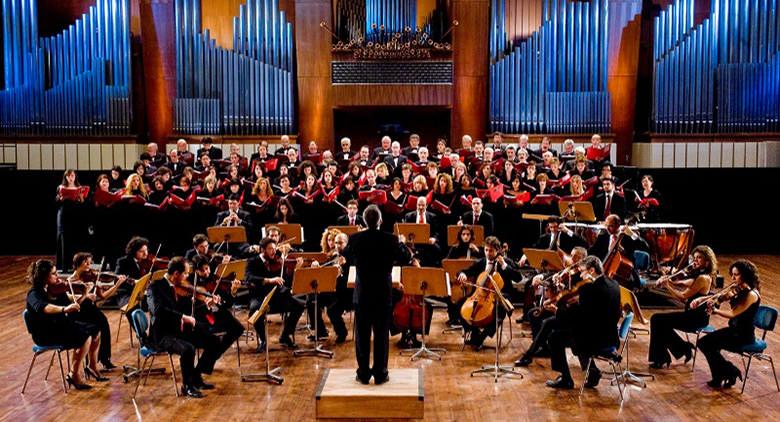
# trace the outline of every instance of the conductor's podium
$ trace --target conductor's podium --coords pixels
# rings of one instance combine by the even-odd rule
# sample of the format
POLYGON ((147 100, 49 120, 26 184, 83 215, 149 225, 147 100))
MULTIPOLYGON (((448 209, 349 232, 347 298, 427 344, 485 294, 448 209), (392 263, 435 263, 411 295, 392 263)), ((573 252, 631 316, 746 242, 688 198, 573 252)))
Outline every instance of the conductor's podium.
POLYGON ((385 418, 422 419, 424 415, 424 389, 422 369, 416 368, 408 369, 390 369, 390 380, 384 384, 378 386, 374 384, 363 385, 355 379, 356 374, 355 369, 326 369, 316 394, 316 406, 317 418, 385 418))

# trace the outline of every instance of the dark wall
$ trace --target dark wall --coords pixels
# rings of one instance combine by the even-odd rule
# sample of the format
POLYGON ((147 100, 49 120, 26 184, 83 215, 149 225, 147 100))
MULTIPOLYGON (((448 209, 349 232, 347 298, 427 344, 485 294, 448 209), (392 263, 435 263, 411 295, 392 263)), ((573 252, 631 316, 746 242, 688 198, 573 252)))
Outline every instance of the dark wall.
MULTIPOLYGON (((704 243, 713 246, 717 253, 736 253, 741 254, 764 253, 780 254, 778 225, 769 183, 780 176, 778 169, 719 169, 673 170, 647 170, 655 179, 657 188, 663 195, 667 204, 664 221, 672 223, 691 223, 696 229, 696 244, 704 243)), ((5 223, 0 244, 0 255, 55 254, 56 217, 55 190, 63 174, 58 172, 0 170, 0 185, 5 187, 5 202, 2 207, 2 219, 5 223)), ((82 172, 79 176, 82 181, 92 184, 98 172, 82 172)), ((117 221, 117 228, 125 223, 117 221)))

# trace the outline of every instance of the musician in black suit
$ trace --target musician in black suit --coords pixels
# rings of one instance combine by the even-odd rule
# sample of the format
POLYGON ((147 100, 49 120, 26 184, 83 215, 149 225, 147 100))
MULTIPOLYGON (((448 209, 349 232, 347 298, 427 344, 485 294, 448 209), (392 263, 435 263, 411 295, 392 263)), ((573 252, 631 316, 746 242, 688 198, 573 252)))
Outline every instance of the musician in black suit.
POLYGON ((165 166, 166 167, 171 170, 173 176, 175 177, 180 176, 186 166, 186 164, 180 158, 178 151, 176 149, 172 149, 168 155, 169 159, 165 166))
MULTIPOLYGON (((497 272, 502 278, 504 283, 502 292, 505 296, 511 294, 513 280, 517 280, 521 277, 516 266, 510 259, 505 259, 500 241, 495 236, 486 237, 484 249, 485 256, 476 261, 468 268, 458 274, 458 281, 462 283, 467 281, 470 278, 476 280, 478 276, 484 273, 492 274, 497 272)), ((465 320, 463 326, 468 336, 467 344, 471 345, 478 349, 481 348, 485 338, 495 335, 496 327, 495 323, 491 323, 482 329, 469 325, 465 320)), ((500 302, 495 304, 498 308, 499 326, 506 315, 506 311, 500 302)), ((488 280, 485 287, 492 288, 492 284, 488 280)))
POLYGON ((180 356, 180 365, 183 379, 182 394, 196 398, 204 397, 200 390, 214 388, 214 386, 203 381, 202 374, 210 374, 216 361, 229 345, 220 345, 219 340, 201 323, 188 313, 192 303, 189 297, 178 296, 175 291, 175 286, 181 285, 187 278, 191 269, 189 263, 182 257, 175 257, 170 262, 165 277, 152 283, 150 288, 151 338, 160 349, 180 356), (198 361, 197 367, 194 366, 196 348, 202 348, 203 352, 198 361))
MULTIPOLYGON (((575 233, 569 229, 563 224, 563 220, 559 217, 551 216, 547 221, 546 233, 538 238, 533 248, 538 249, 556 250, 559 249, 569 255, 574 247, 587 247, 587 241, 581 236, 575 233)), ((525 265, 527 261, 527 257, 523 255, 518 263, 521 267, 525 265)))
POLYGON ((481 225, 484 229, 484 236, 487 237, 493 235, 494 229, 494 219, 492 214, 483 210, 483 206, 482 199, 478 197, 474 197, 471 202, 472 211, 465 212, 462 219, 463 224, 476 225, 481 225))
POLYGON ((417 134, 411 134, 409 138, 409 146, 403 148, 401 152, 402 154, 412 161, 415 162, 419 161, 420 158, 418 153, 420 140, 420 136, 417 134))
POLYGON ((391 138, 388 136, 383 136, 381 139, 381 146, 374 148, 372 155, 375 162, 382 162, 386 156, 390 155, 391 151, 391 138))
MULTIPOLYGON (((126 254, 117 260, 115 268, 115 272, 119 275, 125 275, 130 279, 137 280, 141 278, 145 273, 140 264, 148 258, 148 248, 149 242, 146 238, 135 236, 127 244, 125 250, 126 254)), ((117 290, 117 305, 122 306, 127 304, 134 287, 134 283, 123 283, 117 290)), ((127 311, 128 320, 130 320, 130 314, 131 310, 127 311)))
POLYGON ((244 226, 247 230, 248 234, 251 227, 250 214, 246 211, 240 209, 239 196, 233 193, 228 199, 228 209, 218 213, 214 225, 217 226, 244 226))
POLYGON ((327 313, 336 334, 336 343, 345 343, 348 332, 346 325, 343 318, 343 313, 354 309, 353 302, 354 289, 347 287, 349 271, 349 268, 343 255, 349 241, 349 237, 344 233, 339 233, 334 240, 336 250, 341 256, 335 264, 340 266, 341 271, 337 279, 337 285, 335 294, 331 303, 327 309, 327 313))
MULTIPOLYGON (((621 316, 620 297, 620 289, 618 283, 604 276, 601 261, 597 257, 589 256, 579 262, 578 266, 582 278, 594 281, 580 287, 578 304, 572 304, 565 311, 565 322, 550 333, 548 344, 551 354, 551 368, 561 374, 557 379, 547 381, 547 387, 571 390, 574 386, 569 370, 565 351, 566 347, 571 347, 578 358, 584 371, 592 355, 603 354, 610 348, 618 346, 619 340, 617 326, 621 316)), ((584 386, 595 389, 602 375, 594 362, 584 386)))
POLYGON ((390 321, 392 313, 392 283, 391 274, 392 268, 397 262, 408 263, 410 258, 408 252, 396 236, 379 230, 381 223, 381 211, 374 205, 369 205, 362 215, 369 229, 353 234, 350 238, 345 253, 348 263, 356 267, 356 282, 353 299, 355 306, 355 347, 358 366, 356 379, 366 385, 373 375, 375 384, 382 384, 389 379, 387 370, 390 321), (369 367, 371 332, 374 336, 374 352, 373 367, 369 367))
POLYGON ((399 178, 401 174, 401 166, 408 161, 407 156, 401 154, 401 150, 400 143, 396 141, 391 143, 391 153, 385 156, 383 161, 387 166, 391 174, 399 178))
POLYGON ((429 243, 436 243, 439 239, 439 230, 438 221, 435 215, 427 210, 427 199, 424 195, 417 198, 416 210, 408 213, 404 216, 403 220, 405 223, 428 224, 430 227, 430 234, 429 243))
MULTIPOLYGON (((605 221, 606 231, 602 231, 588 251, 589 255, 595 256, 602 260, 606 260, 609 253, 615 246, 615 242, 620 241, 619 247, 622 249, 622 255, 633 262, 634 258, 634 252, 638 250, 648 251, 649 247, 645 240, 627 226, 622 226, 622 222, 621 218, 614 214, 608 216, 605 221), (623 235, 621 237, 621 228, 623 235)), ((629 284, 633 287, 639 287, 639 276, 635 268, 632 272, 631 280, 620 280, 629 284)))
POLYGON ((605 178, 601 181, 603 190, 602 194, 596 196, 591 200, 596 218, 599 219, 605 218, 611 214, 615 214, 622 218, 626 217, 626 202, 624 197, 617 194, 615 190, 615 186, 614 179, 610 178, 605 178))
MULTIPOLYGON (((246 281, 250 283, 250 303, 249 307, 250 315, 259 309, 266 295, 277 285, 277 289, 270 303, 270 312, 278 313, 287 311, 287 316, 284 322, 284 326, 279 339, 279 343, 290 348, 297 347, 291 337, 294 333, 299 319, 303 313, 305 302, 293 296, 290 288, 285 285, 285 281, 282 275, 282 267, 283 263, 280 256, 277 256, 277 242, 269 236, 260 241, 259 246, 260 254, 248 260, 246 271, 246 281)), ((260 317, 254 325, 256 332, 261 341, 258 347, 258 351, 263 351, 265 347, 264 317, 260 317)))
POLYGON ((339 165, 342 170, 346 170, 349 163, 356 155, 358 153, 351 149, 351 141, 349 137, 344 137, 340 139, 341 150, 335 153, 335 158, 339 165))
POLYGON ((196 153, 196 157, 202 157, 205 153, 209 156, 211 160, 219 160, 223 158, 223 154, 221 149, 213 146, 213 142, 212 138, 208 137, 204 137, 201 141, 201 148, 198 149, 196 153))
POLYGON ((346 205, 346 209, 347 213, 338 217, 337 222, 338 225, 347 226, 355 225, 358 226, 365 227, 365 222, 362 216, 358 214, 359 204, 357 200, 352 199, 348 201, 346 205))

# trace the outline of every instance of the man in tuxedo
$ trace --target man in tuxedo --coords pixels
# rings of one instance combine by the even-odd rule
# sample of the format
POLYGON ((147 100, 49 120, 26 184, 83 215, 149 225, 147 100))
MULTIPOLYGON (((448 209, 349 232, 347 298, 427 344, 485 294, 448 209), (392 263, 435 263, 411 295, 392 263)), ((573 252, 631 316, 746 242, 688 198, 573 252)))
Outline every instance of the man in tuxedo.
POLYGON ((198 149, 196 153, 196 157, 202 157, 204 153, 209 156, 211 160, 219 160, 223 158, 223 154, 221 149, 213 146, 213 142, 212 138, 208 137, 204 137, 201 141, 201 148, 198 149))
POLYGON ((358 165, 364 168, 370 167, 372 165, 372 161, 370 157, 370 151, 368 146, 364 145, 360 148, 356 162, 358 163, 358 165))
POLYGON ((554 149, 551 148, 549 138, 546 136, 542 138, 539 149, 533 151, 533 154, 540 158, 543 158, 545 153, 549 151, 554 157, 558 157, 558 152, 554 149))
POLYGON ((387 367, 388 362, 390 321, 392 316, 392 282, 391 275, 392 267, 398 263, 408 264, 410 258, 408 252, 397 236, 379 230, 381 223, 381 211, 374 205, 369 205, 362 215, 369 229, 353 234, 350 238, 344 253, 349 264, 356 266, 356 281, 353 298, 355 307, 355 349, 358 366, 356 380, 367 385, 373 375, 375 385, 387 382, 389 378, 387 367), (374 350, 373 367, 369 367, 372 332, 374 337, 374 350))
POLYGON ((625 218, 626 208, 626 203, 625 198, 616 193, 615 188, 614 179, 610 178, 603 178, 602 183, 603 193, 591 199, 596 217, 598 219, 606 218, 608 215, 614 214, 622 218, 625 218))
MULTIPOLYGON (((148 258, 148 249, 149 241, 145 238, 138 236, 134 236, 127 244, 125 250, 125 255, 119 258, 116 263, 115 272, 119 275, 125 275, 130 279, 137 280, 141 278, 145 273, 140 264, 148 258)), ((118 287, 116 295, 118 305, 123 306, 127 304, 134 287, 134 283, 124 283, 118 287)), ((132 322, 130 318, 131 309, 127 313, 128 321, 132 322)))
POLYGON ((216 361, 230 344, 220 345, 219 340, 212 334, 187 311, 191 303, 190 298, 177 296, 174 289, 187 279, 191 270, 188 262, 182 257, 175 257, 170 262, 165 277, 152 283, 149 296, 151 319, 150 333, 153 340, 160 349, 180 356, 180 365, 183 379, 182 394, 190 397, 199 398, 203 397, 201 390, 215 388, 204 381, 201 374, 211 374, 216 361), (194 364, 196 348, 202 348, 203 352, 196 368, 194 364))
POLYGON ((176 177, 180 175, 186 166, 186 164, 181 161, 179 155, 178 151, 176 149, 172 149, 169 153, 168 157, 169 159, 165 166, 171 170, 173 176, 176 177))
MULTIPOLYGON (((547 219, 546 233, 538 238, 538 239, 532 248, 539 249, 555 250, 560 249, 568 254, 576 247, 587 247, 587 241, 582 237, 566 227, 563 223, 562 218, 553 216, 547 219)), ((527 257, 523 255, 519 262, 520 267, 524 266, 527 261, 527 257)))
POLYGON ((239 196, 233 193, 228 199, 228 210, 224 211, 218 213, 214 225, 217 226, 244 226, 247 230, 248 234, 251 226, 250 221, 250 216, 248 212, 239 208, 239 196))
POLYGON ((383 136, 381 139, 381 146, 374 148, 373 152, 373 156, 374 160, 378 162, 382 162, 386 156, 390 155, 391 151, 391 138, 388 136, 383 136))
MULTIPOLYGON (((276 286, 277 290, 271 300, 270 307, 270 312, 276 313, 287 312, 287 316, 284 321, 284 325, 279 339, 279 343, 290 348, 297 347, 292 338, 298 322, 304 310, 305 302, 293 296, 290 288, 285 285, 285 281, 281 276, 281 259, 277 255, 277 242, 269 236, 260 241, 258 246, 260 253, 255 257, 248 260, 246 271, 246 280, 250 285, 250 297, 249 314, 251 315, 258 310, 267 294, 276 286)), ((265 315, 255 322, 254 327, 260 341, 257 351, 264 351, 266 344, 264 325, 265 315)))
POLYGON ((164 166, 167 161, 167 158, 164 152, 160 152, 157 143, 153 142, 147 143, 146 151, 150 156, 152 161, 152 165, 157 168, 164 166))
POLYGON ((187 142, 184 138, 177 139, 176 148, 177 154, 180 160, 186 165, 190 165, 190 166, 194 165, 195 157, 193 153, 189 151, 189 147, 187 142))
POLYGON ((416 210, 408 213, 404 216, 404 222, 407 223, 428 224, 430 228, 430 234, 429 243, 433 244, 437 242, 439 238, 438 226, 437 222, 436 215, 428 211, 427 210, 427 198, 424 196, 417 197, 416 210))
POLYGON ((407 157, 401 154, 401 150, 400 143, 396 141, 391 143, 391 151, 390 155, 385 156, 384 162, 388 167, 391 174, 396 176, 400 176, 400 168, 403 164, 407 162, 407 157))
POLYGON ((484 229, 484 237, 492 236, 494 228, 494 220, 493 215, 488 212, 483 210, 482 198, 476 197, 472 199, 471 205, 472 211, 465 212, 462 218, 462 223, 470 225, 481 225, 484 229))
POLYGON ((336 160, 339 164, 342 170, 346 170, 349 163, 357 153, 351 149, 351 140, 347 137, 343 137, 340 141, 341 150, 336 153, 336 160))
POLYGON ((346 207, 346 214, 339 217, 337 221, 337 225, 350 226, 358 226, 365 227, 365 223, 362 216, 358 214, 359 205, 357 200, 352 199, 347 202, 346 207))
MULTIPOLYGON (((470 278, 476 281, 477 277, 484 272, 491 275, 498 272, 504 283, 502 292, 505 296, 511 294, 513 280, 517 280, 521 277, 514 263, 509 259, 505 259, 503 255, 500 251, 501 247, 500 241, 495 236, 490 236, 485 239, 485 244, 484 248, 485 256, 476 261, 468 268, 458 274, 458 281, 462 283, 467 281, 470 278)), ((496 325, 492 323, 481 329, 470 325, 465 321, 463 321, 463 326, 468 336, 466 343, 471 345, 477 349, 481 349, 485 338, 494 336, 496 329, 496 325)), ((495 303, 498 308, 499 326, 507 313, 503 306, 499 302, 495 303)), ((486 279, 487 287, 492 289, 492 283, 486 279)))
MULTIPOLYGON (((559 309, 559 315, 564 312, 566 321, 551 332, 547 343, 550 348, 552 369, 560 373, 557 379, 547 381, 547 386, 559 389, 572 389, 574 384, 569 371, 565 348, 570 347, 578 357, 584 371, 591 357, 597 354, 604 355, 610 348, 618 346, 619 341, 617 324, 621 317, 620 296, 620 288, 616 282, 604 276, 601 260, 593 256, 589 256, 579 262, 578 267, 583 280, 594 280, 580 287, 578 304, 569 305, 565 310, 559 309)), ((584 387, 595 388, 601 377, 601 373, 594 363, 584 387)))
MULTIPOLYGON (((280 139, 281 145, 277 148, 275 152, 275 156, 278 157, 287 156, 288 150, 291 149, 296 149, 290 145, 290 139, 288 135, 282 135, 280 139)), ((296 151, 296 157, 297 155, 297 149, 296 151)))
POLYGON ((413 162, 419 161, 419 157, 418 153, 420 140, 420 136, 417 134, 411 134, 409 138, 409 146, 403 148, 402 153, 409 160, 413 162))
MULTIPOLYGON (((605 260, 613 248, 618 246, 623 250, 622 255, 633 262, 634 256, 634 252, 638 250, 648 251, 649 247, 645 240, 627 226, 622 226, 622 221, 619 216, 612 214, 607 217, 605 221, 606 231, 602 231, 598 236, 596 240, 589 250, 589 254, 597 257, 602 260, 605 260), (622 231, 624 235, 619 245, 615 245, 622 231)), ((631 276, 631 280, 617 280, 633 287, 640 287, 640 282, 638 272, 634 269, 631 276)))

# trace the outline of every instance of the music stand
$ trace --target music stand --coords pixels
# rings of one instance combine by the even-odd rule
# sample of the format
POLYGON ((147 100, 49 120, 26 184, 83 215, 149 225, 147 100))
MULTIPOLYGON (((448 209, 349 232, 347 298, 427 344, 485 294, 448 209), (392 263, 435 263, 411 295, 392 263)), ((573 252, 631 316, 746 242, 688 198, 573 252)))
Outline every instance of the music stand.
MULTIPOLYGON (((328 293, 336 291, 336 282, 338 275, 340 269, 336 266, 325 266, 327 267, 307 268, 300 268, 295 271, 292 286, 293 295, 314 294, 314 302, 315 312, 319 312, 318 303, 318 297, 319 293, 328 293)), ((314 340, 314 348, 294 351, 293 356, 312 356, 332 358, 335 352, 323 349, 319 343, 318 319, 315 315, 314 340)))
POLYGON ((344 233, 348 236, 352 236, 351 235, 360 231, 360 226, 356 225, 334 225, 332 226, 328 226, 328 230, 338 230, 344 233))
POLYGON ((428 348, 426 345, 426 336, 425 332, 426 312, 425 300, 428 296, 447 297, 451 296, 451 290, 448 275, 443 269, 426 267, 421 268, 415 267, 401 267, 401 276, 404 287, 404 294, 408 294, 422 296, 422 341, 420 349, 406 349, 401 351, 401 353, 412 353, 411 360, 413 361, 420 358, 434 358, 441 361, 441 355, 436 352, 446 353, 446 350, 442 348, 428 348))
MULTIPOLYGON (((450 302, 455 305, 467 296, 465 285, 461 283, 457 280, 458 274, 471 266, 476 260, 474 259, 444 259, 441 261, 442 267, 449 277, 451 288, 450 302)), ((449 328, 445 328, 442 332, 444 333, 462 331, 462 325, 454 325, 449 328)))
POLYGON ((226 263, 220 263, 216 268, 215 273, 220 279, 234 275, 235 279, 241 281, 245 279, 245 275, 247 264, 247 260, 246 259, 242 260, 231 261, 226 263))
MULTIPOLYGON (((480 369, 472 371, 470 375, 472 378, 475 374, 488 373, 493 373, 494 380, 497 384, 498 379, 504 375, 517 375, 523 378, 523 375, 513 366, 504 366, 500 365, 500 344, 497 344, 495 348, 495 357, 494 364, 490 365, 482 365, 480 369)), ((488 279, 490 282, 490 287, 484 286, 475 286, 492 292, 496 295, 495 314, 494 316, 496 335, 498 335, 499 329, 499 305, 505 307, 507 306, 507 299, 502 295, 501 290, 495 282, 492 276, 488 274, 488 279)))
POLYGON ((542 231, 543 223, 547 221, 552 217, 558 217, 554 215, 535 214, 527 213, 523 213, 521 218, 528 220, 534 220, 538 221, 539 233, 541 237, 542 231))
POLYGON ((582 222, 593 222, 597 221, 593 207, 591 203, 587 201, 560 201, 558 205, 560 214, 563 219, 567 221, 574 221, 575 223, 582 222))
POLYGON ((404 235, 409 240, 416 244, 427 244, 430 237, 430 224, 406 223, 396 223, 394 227, 394 231, 396 235, 404 235))
POLYGON ((564 267, 563 261, 557 251, 545 249, 524 248, 523 252, 526 256, 528 262, 531 267, 543 271, 561 271, 564 267))
POLYGON ((207 228, 208 239, 210 243, 220 243, 220 245, 214 252, 218 252, 223 243, 226 247, 226 254, 230 256, 229 249, 229 243, 244 243, 247 241, 246 228, 243 226, 213 226, 207 228))
MULTIPOLYGON (((393 266, 391 272, 392 288, 399 289, 401 286, 401 267, 397 266, 393 266)), ((356 266, 350 266, 348 271, 348 275, 347 288, 355 288, 356 284, 356 266)))
MULTIPOLYGON (((281 366, 270 370, 269 342, 265 341, 265 350, 266 366, 265 373, 257 374, 244 374, 239 363, 239 369, 240 377, 242 382, 267 382, 272 384, 281 385, 283 382, 283 378, 276 374, 281 371, 281 366)), ((268 312, 271 300, 276 291, 278 286, 274 286, 270 292, 265 297, 259 309, 247 319, 249 326, 253 326, 256 321, 268 312)), ((264 318, 264 322, 263 327, 266 339, 268 338, 267 327, 267 318, 264 318)))
MULTIPOLYGON (((458 225, 447 225, 447 246, 453 246, 457 244, 459 240, 458 235, 462 226, 458 225)), ((478 246, 483 246, 484 242, 484 227, 481 225, 471 225, 473 233, 473 242, 478 246)))
POLYGON ((275 226, 279 228, 281 235, 280 241, 284 241, 290 239, 289 243, 294 246, 299 246, 303 243, 304 239, 304 235, 302 227, 300 224, 285 224, 282 223, 278 224, 266 224, 263 230, 263 236, 266 236, 266 231, 269 226, 275 226))

